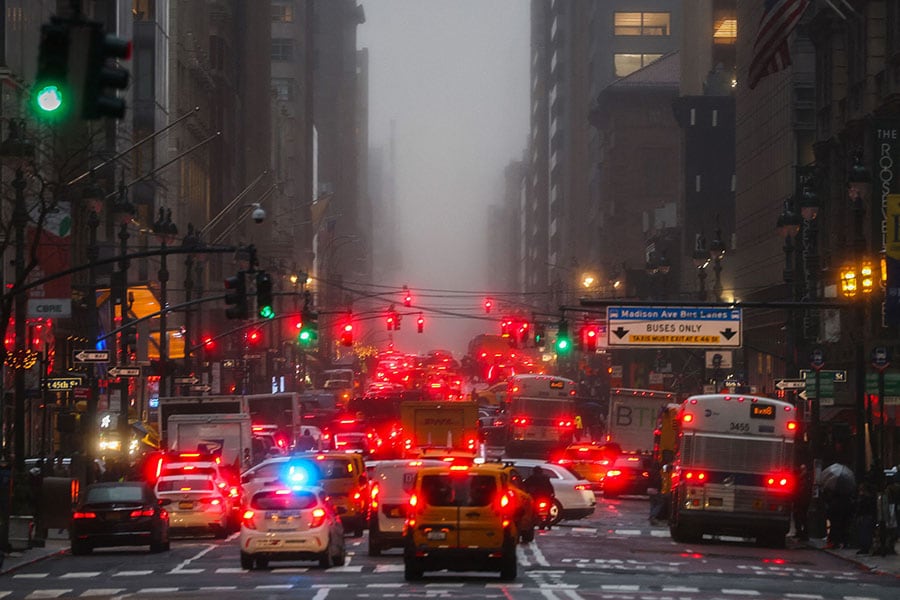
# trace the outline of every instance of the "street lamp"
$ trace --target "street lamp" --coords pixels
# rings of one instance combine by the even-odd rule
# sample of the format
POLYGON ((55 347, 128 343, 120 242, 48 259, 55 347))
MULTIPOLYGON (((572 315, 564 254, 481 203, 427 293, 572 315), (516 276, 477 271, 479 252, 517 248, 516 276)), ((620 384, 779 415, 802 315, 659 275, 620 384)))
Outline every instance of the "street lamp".
POLYGON ((715 236, 709 247, 709 252, 710 258, 713 262, 714 272, 714 283, 713 290, 715 302, 722 302, 721 268, 721 262, 724 258, 726 253, 726 246, 722 238, 722 231, 718 224, 718 214, 716 218, 717 224, 715 232, 715 236))
MULTIPOLYGON (((119 307, 120 327, 124 327, 129 321, 128 312, 129 308, 127 274, 130 262, 127 256, 128 251, 127 244, 130 237, 128 226, 136 212, 129 200, 123 174, 111 211, 114 222, 119 224, 118 238, 120 243, 119 250, 120 256, 118 264, 118 271, 113 273, 110 287, 114 298, 119 307)), ((119 389, 120 399, 120 413, 118 426, 120 437, 120 448, 123 458, 127 459, 129 449, 130 431, 128 420, 129 396, 129 379, 121 376, 119 389)), ((124 331, 119 335, 118 354, 118 364, 125 364, 128 360, 128 354, 125 347, 126 335, 124 331)))
MULTIPOLYGON (((30 360, 29 351, 26 347, 26 325, 27 295, 21 288, 26 277, 25 250, 27 241, 25 235, 28 216, 24 193, 27 184, 21 164, 34 159, 34 146, 24 136, 24 121, 9 120, 9 137, 0 144, 0 157, 18 159, 12 184, 15 193, 12 220, 15 233, 15 284, 18 289, 14 299, 15 323, 14 327, 15 349, 12 357, 7 357, 7 365, 14 369, 14 413, 13 418, 14 440, 14 461, 10 486, 7 490, 0 490, 0 493, 9 494, 14 488, 28 485, 25 476, 25 369, 30 360)), ((2 530, 0 534, 0 554, 7 549, 9 537, 9 524, 13 497, 8 496, 1 503, 8 508, 2 516, 2 530)), ((6 448, 0 448, 0 453, 5 454, 6 448)), ((0 405, 0 414, 6 408, 0 405)))
POLYGON ((854 236, 852 248, 853 252, 853 261, 845 264, 840 273, 840 292, 845 299, 857 301, 854 307, 855 324, 852 329, 856 336, 854 344, 855 394, 854 398, 856 427, 855 469, 858 480, 862 478, 866 469, 866 405, 865 378, 866 372, 864 351, 867 319, 866 313, 875 284, 873 264, 867 255, 867 242, 864 229, 864 190, 872 180, 871 175, 863 163, 862 150, 856 150, 852 157, 853 162, 847 174, 848 194, 853 215, 854 236))
POLYGON ((710 256, 705 237, 702 232, 695 234, 695 243, 692 258, 697 271, 699 285, 698 290, 698 299, 701 301, 706 301, 707 297, 706 287, 705 283, 707 275, 705 271, 710 261, 710 256))
POLYGON ((166 252, 167 245, 174 240, 177 233, 177 226, 171 221, 172 212, 170 208, 165 210, 160 205, 157 220, 153 223, 152 230, 157 237, 161 245, 160 266, 158 277, 160 289, 159 340, 158 348, 159 352, 159 373, 158 396, 163 397, 169 396, 167 385, 167 374, 166 363, 168 359, 167 302, 167 284, 169 277, 166 252))

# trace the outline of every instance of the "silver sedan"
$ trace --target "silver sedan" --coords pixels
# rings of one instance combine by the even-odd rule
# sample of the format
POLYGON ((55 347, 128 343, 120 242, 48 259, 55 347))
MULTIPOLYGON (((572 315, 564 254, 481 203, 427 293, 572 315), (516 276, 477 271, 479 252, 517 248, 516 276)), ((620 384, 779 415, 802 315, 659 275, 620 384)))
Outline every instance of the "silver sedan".
POLYGON ((506 458, 502 461, 513 463, 524 480, 535 466, 540 466, 549 476, 554 489, 555 502, 551 510, 552 525, 562 520, 572 520, 585 518, 593 514, 597 502, 589 481, 580 478, 562 466, 535 459, 506 458))

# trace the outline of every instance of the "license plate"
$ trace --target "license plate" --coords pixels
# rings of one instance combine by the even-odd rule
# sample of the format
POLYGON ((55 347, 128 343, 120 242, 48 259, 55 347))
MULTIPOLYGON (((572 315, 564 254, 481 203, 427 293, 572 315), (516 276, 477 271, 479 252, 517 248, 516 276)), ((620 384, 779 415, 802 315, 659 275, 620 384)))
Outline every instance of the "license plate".
POLYGON ((446 540, 446 532, 442 531, 431 531, 426 533, 426 539, 434 541, 446 540))
POLYGON ((186 501, 182 501, 178 503, 178 508, 181 510, 192 510, 194 506, 193 502, 186 501))
POLYGON ((723 500, 720 498, 708 498, 708 499, 707 503, 709 507, 722 507, 723 505, 723 500))
POLYGON ((291 512, 283 511, 281 512, 273 513, 268 516, 268 518, 276 521, 280 520, 284 520, 301 517, 299 512, 291 512))

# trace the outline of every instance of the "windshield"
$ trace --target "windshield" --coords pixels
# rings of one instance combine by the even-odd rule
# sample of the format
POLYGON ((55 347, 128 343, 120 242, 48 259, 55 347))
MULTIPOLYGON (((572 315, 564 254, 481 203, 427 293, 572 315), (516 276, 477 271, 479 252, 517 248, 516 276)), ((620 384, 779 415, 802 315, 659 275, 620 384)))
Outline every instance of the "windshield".
POLYGON ((422 481, 422 490, 426 504, 432 506, 467 506, 476 507, 489 505, 497 496, 497 487, 495 477, 488 475, 466 475, 462 476, 438 475, 425 475, 422 481))
POLYGON ((291 493, 286 493, 282 490, 268 491, 255 495, 251 504, 251 508, 259 510, 301 510, 311 508, 316 506, 318 502, 316 495, 311 492, 299 491, 291 493))
POLYGON ((144 498, 143 489, 138 486, 122 486, 120 487, 102 487, 92 488, 88 490, 85 500, 86 505, 87 504, 118 502, 143 502, 144 498))
POLYGON ((211 479, 206 478, 178 479, 168 479, 162 478, 157 484, 157 492, 186 491, 208 491, 216 489, 211 479))

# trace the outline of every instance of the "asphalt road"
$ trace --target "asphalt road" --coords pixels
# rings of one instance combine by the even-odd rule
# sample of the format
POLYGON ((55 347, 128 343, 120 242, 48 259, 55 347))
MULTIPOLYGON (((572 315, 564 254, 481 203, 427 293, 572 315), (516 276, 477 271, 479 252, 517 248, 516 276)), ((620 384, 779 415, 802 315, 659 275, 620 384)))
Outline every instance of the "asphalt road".
POLYGON ((900 579, 894 576, 871 573, 840 557, 792 542, 783 550, 766 549, 739 539, 708 540, 696 545, 675 544, 664 526, 651 527, 647 520, 648 499, 638 497, 609 500, 600 499, 595 514, 589 519, 567 522, 537 535, 534 543, 518 546, 519 576, 515 582, 502 584, 494 573, 428 573, 423 581, 412 584, 403 581, 403 564, 399 549, 374 559, 366 555, 366 540, 347 538, 349 554, 346 566, 322 570, 313 563, 273 563, 272 569, 247 572, 240 568, 236 540, 177 539, 168 553, 150 554, 143 549, 101 549, 88 556, 57 555, 18 570, 0 580, 0 599, 76 597, 104 598, 281 599, 479 598, 572 600, 600 598, 618 600, 735 598, 809 600, 830 599, 855 600, 900 598, 900 579))

